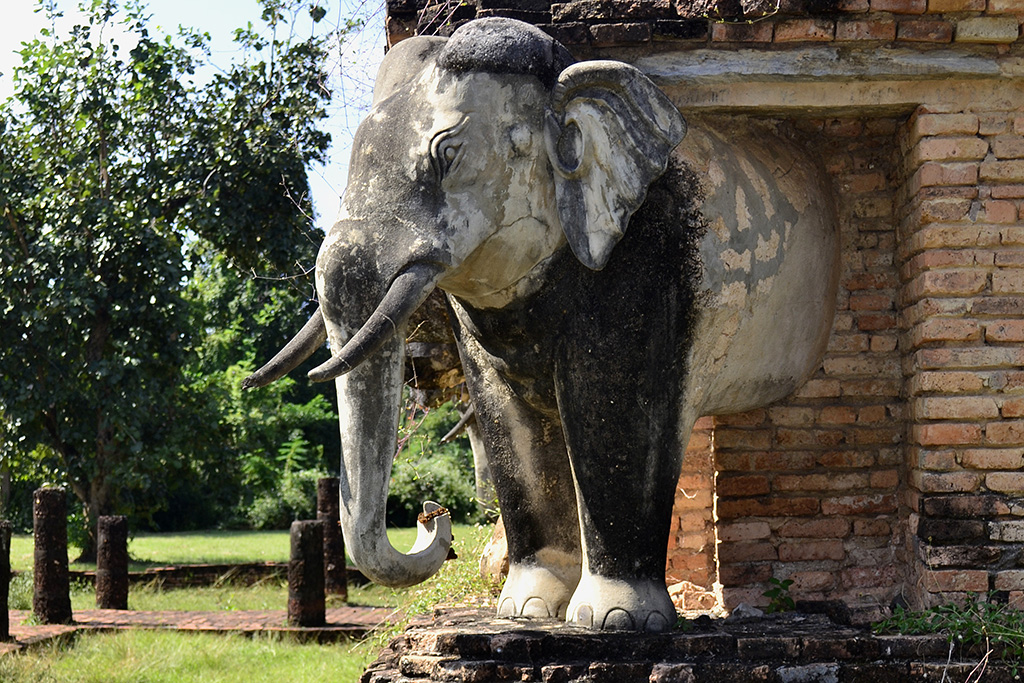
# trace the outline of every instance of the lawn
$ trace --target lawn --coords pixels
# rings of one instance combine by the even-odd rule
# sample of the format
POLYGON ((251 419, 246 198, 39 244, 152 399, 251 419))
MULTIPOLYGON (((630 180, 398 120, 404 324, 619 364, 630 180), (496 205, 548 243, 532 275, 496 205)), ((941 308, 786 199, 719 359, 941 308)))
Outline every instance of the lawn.
MULTIPOLYGON (((59 683, 127 682, 131 683, 323 680, 353 682, 403 624, 397 622, 389 631, 377 633, 358 643, 300 644, 286 637, 190 634, 167 631, 133 631, 80 635, 73 644, 53 644, 18 655, 0 657, 0 681, 14 683, 59 683)), ((478 572, 479 554, 490 535, 491 527, 462 525, 454 529, 459 559, 446 562, 437 575, 419 586, 397 591, 377 586, 350 587, 349 604, 383 605, 401 608, 405 618, 428 610, 440 602, 451 602, 489 593, 478 572)), ((154 564, 197 561, 196 556, 210 562, 265 560, 287 557, 287 532, 203 532, 192 534, 145 534, 134 538, 128 547, 154 564), (251 554, 238 554, 238 548, 251 547, 251 554), (180 547, 193 547, 192 554, 182 554, 180 547), (232 549, 222 549, 226 539, 232 539, 232 549)), ((128 607, 141 610, 285 609, 288 587, 276 579, 248 587, 226 584, 217 587, 163 590, 158 584, 131 588, 128 607)), ((80 585, 71 591, 74 610, 94 608, 93 589, 80 585)), ((415 537, 415 528, 388 533, 394 545, 403 551, 411 547, 415 537)), ((26 554, 31 565, 31 539, 19 537, 16 552, 26 554)), ((22 580, 20 600, 30 600, 30 587, 22 580)))
MULTIPOLYGON (((285 562, 289 560, 290 544, 288 530, 264 531, 214 531, 164 533, 139 533, 130 538, 128 546, 132 561, 130 571, 143 571, 146 567, 183 564, 224 564, 271 561, 285 562)), ((33 562, 33 544, 31 535, 16 535, 12 538, 11 565, 15 571, 31 570, 33 562)), ((416 529, 396 529, 388 530, 389 537, 397 549, 407 552, 415 541, 416 529)), ((457 540, 466 536, 473 527, 468 525, 455 525, 454 532, 457 540)), ((72 562, 70 568, 74 570, 96 569, 94 564, 72 562)), ((72 545, 69 549, 69 559, 73 561, 80 551, 72 545)))

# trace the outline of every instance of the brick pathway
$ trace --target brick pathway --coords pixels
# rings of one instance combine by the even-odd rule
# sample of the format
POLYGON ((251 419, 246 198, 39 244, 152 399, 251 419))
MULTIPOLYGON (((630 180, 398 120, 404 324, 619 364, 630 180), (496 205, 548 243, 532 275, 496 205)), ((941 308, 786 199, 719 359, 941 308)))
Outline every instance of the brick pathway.
POLYGON ((326 626, 302 628, 287 626, 285 610, 241 611, 158 611, 87 610, 74 612, 75 625, 28 625, 24 623, 30 613, 26 611, 9 610, 10 629, 14 642, 0 643, 0 655, 21 650, 26 647, 62 638, 72 638, 78 631, 93 630, 103 631, 134 628, 167 629, 203 632, 228 632, 248 634, 263 633, 287 633, 299 639, 324 642, 361 637, 373 628, 387 621, 394 612, 387 608, 346 606, 326 609, 326 626))

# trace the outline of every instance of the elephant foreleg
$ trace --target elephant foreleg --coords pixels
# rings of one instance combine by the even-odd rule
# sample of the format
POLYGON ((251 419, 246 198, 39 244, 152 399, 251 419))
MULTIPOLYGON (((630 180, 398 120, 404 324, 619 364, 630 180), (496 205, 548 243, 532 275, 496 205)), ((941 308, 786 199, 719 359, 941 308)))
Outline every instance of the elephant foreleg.
POLYGON ((634 374, 580 372, 580 359, 558 384, 558 400, 576 483, 584 562, 581 580, 569 604, 567 620, 591 628, 658 631, 670 629, 676 621, 675 609, 666 590, 665 569, 668 532, 683 449, 696 416, 681 414, 670 371, 648 384, 641 369, 634 374), (622 376, 635 384, 626 391, 615 383, 622 376))
POLYGON ((523 400, 497 373, 487 354, 472 339, 462 340, 463 364, 477 413, 477 422, 485 437, 488 458, 505 524, 509 551, 509 574, 499 599, 498 614, 504 616, 563 617, 580 577, 581 555, 575 496, 572 477, 561 428, 555 415, 546 415, 523 400))

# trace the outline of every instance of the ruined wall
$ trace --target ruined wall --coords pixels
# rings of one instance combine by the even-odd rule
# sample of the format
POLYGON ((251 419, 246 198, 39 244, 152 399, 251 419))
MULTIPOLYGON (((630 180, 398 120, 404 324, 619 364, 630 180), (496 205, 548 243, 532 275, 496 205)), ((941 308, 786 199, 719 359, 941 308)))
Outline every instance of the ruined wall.
POLYGON ((631 62, 649 74, 686 113, 727 113, 774 119, 818 157, 836 193, 841 227, 842 269, 836 319, 822 367, 796 395, 767 409, 702 420, 689 445, 679 483, 666 572, 679 606, 707 608, 712 602, 764 604, 769 578, 792 578, 794 598, 844 601, 867 619, 887 609, 894 597, 918 606, 991 589, 1010 599, 1024 599, 1024 154, 1024 0, 541 0, 389 1, 389 42, 418 32, 448 34, 461 22, 477 16, 508 16, 538 24, 582 58, 608 57, 631 62))

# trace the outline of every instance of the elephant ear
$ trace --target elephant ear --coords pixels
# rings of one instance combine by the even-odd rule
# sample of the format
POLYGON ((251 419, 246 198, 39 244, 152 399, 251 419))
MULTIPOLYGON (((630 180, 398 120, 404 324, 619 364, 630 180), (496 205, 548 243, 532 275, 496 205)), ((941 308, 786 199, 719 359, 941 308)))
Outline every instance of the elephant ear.
POLYGON ((683 117, 664 93, 636 68, 619 62, 595 60, 574 64, 560 73, 545 120, 545 140, 555 176, 555 188, 559 217, 570 247, 577 258, 590 269, 599 270, 606 265, 612 250, 622 236, 632 215, 644 201, 648 186, 664 172, 671 152, 685 135, 686 127, 683 117))

